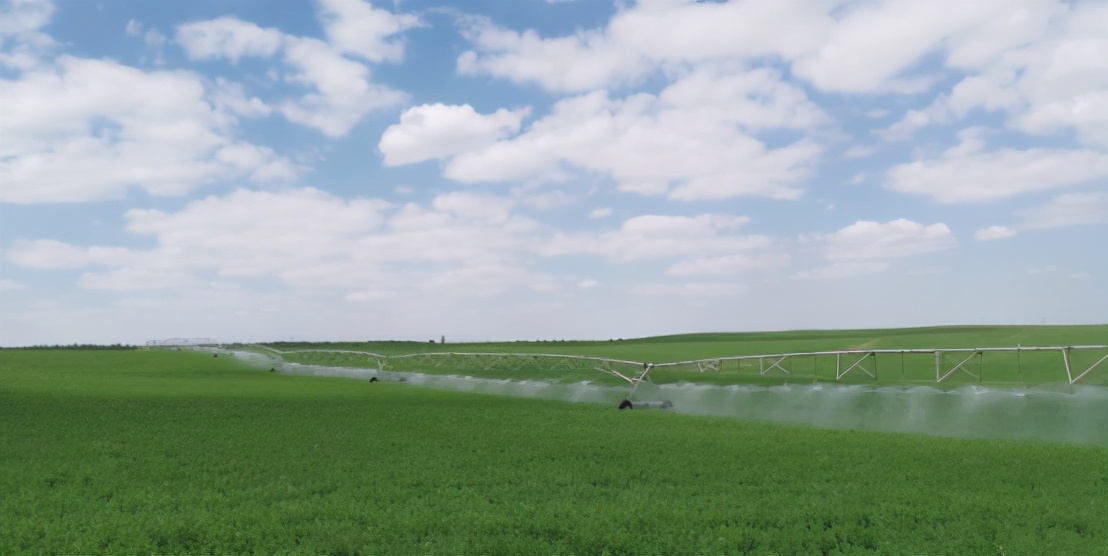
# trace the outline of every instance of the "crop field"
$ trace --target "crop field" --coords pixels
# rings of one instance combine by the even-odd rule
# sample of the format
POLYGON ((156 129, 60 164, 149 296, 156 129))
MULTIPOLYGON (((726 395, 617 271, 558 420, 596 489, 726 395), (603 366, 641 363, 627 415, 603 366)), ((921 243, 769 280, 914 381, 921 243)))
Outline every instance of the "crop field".
MULTIPOLYGON (((1075 326, 976 326, 867 330, 694 334, 629 340, 438 344, 429 342, 304 343, 274 343, 266 346, 282 351, 282 360, 310 364, 359 367, 376 366, 376 360, 352 352, 392 355, 449 352, 459 353, 552 354, 591 356, 657 363, 746 355, 763 355, 852 349, 863 350, 1108 345, 1108 325, 1075 326)), ((935 384, 935 360, 931 354, 873 354, 863 363, 875 378, 857 371, 835 380, 835 357, 793 357, 783 363, 784 372, 761 373, 773 360, 724 361, 717 371, 701 372, 694 366, 660 367, 651 371, 650 378, 657 383, 690 382, 720 384, 774 384, 802 382, 840 382, 850 384, 935 384)), ((490 378, 551 379, 572 382, 584 380, 618 385, 619 379, 595 372, 593 362, 560 361, 552 364, 550 359, 514 357, 498 361, 459 356, 437 357, 390 358, 387 363, 393 370, 461 374, 490 378)), ((959 371, 942 382, 947 388, 976 383, 999 385, 1034 385, 1066 383, 1065 365, 1060 352, 987 353, 973 358, 959 371)), ((1074 351, 1070 355, 1073 367, 1084 369, 1096 362, 1107 350, 1074 351)), ((1108 385, 1108 363, 1104 363, 1082 380, 1081 384, 1108 385)), ((943 356, 944 369, 952 367, 968 354, 949 353, 943 356)))
POLYGON ((811 553, 1106 554, 1108 545, 1108 447, 1065 443, 956 439, 917 435, 829 430, 660 412, 616 410, 608 406, 430 390, 404 384, 284 375, 248 367, 232 358, 185 351, 90 351, 0 350, 0 553, 303 553, 307 554, 440 553, 811 553))

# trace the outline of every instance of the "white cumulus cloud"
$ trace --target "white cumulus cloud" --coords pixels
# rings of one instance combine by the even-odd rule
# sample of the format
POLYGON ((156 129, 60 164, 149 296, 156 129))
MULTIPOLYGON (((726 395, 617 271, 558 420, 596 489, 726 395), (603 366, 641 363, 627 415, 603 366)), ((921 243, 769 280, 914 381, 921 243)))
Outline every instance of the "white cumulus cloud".
POLYGON ((800 280, 832 280, 877 273, 885 271, 891 266, 888 262, 837 262, 826 266, 800 271, 791 275, 792 278, 800 280))
POLYGON ((284 34, 279 30, 272 28, 263 28, 253 23, 231 16, 224 16, 216 19, 186 23, 177 27, 175 41, 183 47, 191 59, 210 59, 222 57, 234 63, 247 56, 269 57, 274 55, 282 45, 284 34))
POLYGON ((994 201, 1032 192, 1079 185, 1108 176, 1108 153, 1085 149, 1073 150, 1034 148, 1024 150, 1002 149, 985 152, 970 152, 954 147, 938 157, 896 165, 888 171, 884 186, 895 191, 926 196, 943 203, 961 203, 994 201))
POLYGON ((770 239, 763 236, 737 234, 736 230, 749 221, 748 217, 714 214, 705 214, 691 217, 682 216, 644 215, 626 220, 619 229, 597 233, 556 233, 547 244, 540 247, 540 252, 548 256, 580 253, 602 255, 616 261, 646 260, 742 251, 762 248, 770 244, 770 239))
MULTIPOLYGON (((749 195, 786 199, 799 198, 801 191, 797 184, 810 174, 822 148, 804 138, 774 149, 740 129, 745 120, 749 126, 802 127, 820 119, 820 111, 807 108, 809 101, 792 89, 772 86, 763 93, 756 88, 746 91, 769 106, 782 101, 788 108, 766 108, 767 116, 741 109, 732 114, 731 108, 670 99, 642 93, 622 99, 611 99, 604 90, 567 98, 556 103, 548 115, 535 121, 519 135, 453 156, 443 169, 446 177, 466 183, 536 179, 563 180, 575 172, 594 172, 609 176, 621 190, 651 195, 668 192, 671 198, 684 201, 720 199, 749 195), (767 115, 780 111, 793 116, 767 115)), ((750 81, 753 85, 777 78, 767 74, 750 81)))
POLYGON ((319 0, 319 17, 323 25, 329 42, 342 52, 356 55, 372 62, 395 61, 402 59, 404 52, 404 46, 397 34, 421 24, 415 15, 395 14, 385 10, 375 8, 368 2, 361 0, 319 0))
POLYGON ((21 290, 26 288, 25 285, 16 281, 7 279, 0 279, 0 292, 8 292, 21 290))
POLYGON ((665 273, 670 276, 723 275, 732 275, 752 270, 785 267, 790 263, 790 256, 785 253, 758 253, 754 254, 738 254, 692 259, 677 262, 669 267, 665 273))
POLYGON ((359 0, 328 0, 321 3, 319 13, 328 41, 289 34, 275 28, 263 28, 253 23, 231 16, 182 24, 177 27, 175 40, 192 59, 225 58, 233 64, 248 56, 271 58, 280 54, 287 72, 283 76, 285 81, 302 85, 310 91, 299 96, 270 102, 288 120, 317 130, 330 137, 343 137, 370 112, 401 103, 408 98, 405 93, 373 81, 368 65, 347 56, 355 56, 371 62, 400 61, 404 53, 403 43, 396 35, 419 24, 418 18, 379 10, 359 0))
POLYGON ((957 243, 949 228, 945 224, 939 223, 926 226, 906 219, 898 219, 888 222, 858 221, 833 233, 819 236, 816 239, 824 244, 826 257, 831 260, 856 260, 897 258, 950 249, 957 243))
POLYGON ((1060 195, 1041 205, 1016 211, 1017 215, 1021 217, 1020 228, 1028 230, 1053 228, 1106 223, 1108 219, 1108 193, 1100 192, 1088 192, 1084 193, 1073 193, 1060 195))
POLYGON ((491 114, 479 114, 469 105, 447 105, 437 103, 416 106, 405 110, 400 117, 400 122, 387 128, 381 137, 378 147, 383 154, 386 166, 400 165, 447 157, 483 148, 519 130, 522 121, 529 113, 530 109, 510 110, 501 109, 491 114))
POLYGON ((129 187, 141 188, 152 195, 181 195, 217 181, 244 177, 260 181, 290 179, 301 169, 270 149, 236 140, 236 120, 226 106, 212 99, 219 96, 200 75, 182 71, 145 71, 106 60, 85 59, 66 55, 59 58, 53 66, 41 65, 12 79, 0 79, 0 118, 4 123, 4 139, 0 144, 0 201, 14 203, 79 202, 122 197, 129 187))
POLYGON ((1017 231, 1004 226, 995 225, 987 228, 981 229, 975 232, 974 239, 978 241, 987 241, 1008 238, 1017 235, 1017 231))

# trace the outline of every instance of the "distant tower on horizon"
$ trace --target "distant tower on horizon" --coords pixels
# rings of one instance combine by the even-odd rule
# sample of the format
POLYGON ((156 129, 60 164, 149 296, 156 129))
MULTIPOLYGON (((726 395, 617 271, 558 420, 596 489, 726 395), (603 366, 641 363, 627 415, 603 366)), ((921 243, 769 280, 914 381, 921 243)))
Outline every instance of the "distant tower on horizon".
POLYGON ((445 344, 445 335, 442 335, 440 339, 440 344, 445 344))

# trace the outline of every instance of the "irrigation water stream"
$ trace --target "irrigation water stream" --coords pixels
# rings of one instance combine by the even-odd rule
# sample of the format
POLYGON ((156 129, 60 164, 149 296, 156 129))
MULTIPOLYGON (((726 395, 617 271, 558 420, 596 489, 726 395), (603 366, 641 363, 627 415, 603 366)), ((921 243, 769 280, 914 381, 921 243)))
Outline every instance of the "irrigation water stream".
MULTIPOLYGON (((674 412, 826 427, 964 437, 1049 440, 1108 446, 1108 387, 1077 385, 1054 388, 1007 388, 968 386, 947 390, 926 386, 874 386, 819 384, 788 384, 771 387, 746 385, 723 386, 685 383, 656 385, 644 382, 634 394, 637 401, 670 401, 674 412)), ((375 369, 301 365, 250 352, 234 352, 235 356, 261 367, 271 368, 287 374, 401 381, 411 385, 448 390, 604 404, 613 408, 630 393, 630 388, 595 384, 589 382, 567 383, 536 380, 487 379, 467 376, 385 371, 375 369)))

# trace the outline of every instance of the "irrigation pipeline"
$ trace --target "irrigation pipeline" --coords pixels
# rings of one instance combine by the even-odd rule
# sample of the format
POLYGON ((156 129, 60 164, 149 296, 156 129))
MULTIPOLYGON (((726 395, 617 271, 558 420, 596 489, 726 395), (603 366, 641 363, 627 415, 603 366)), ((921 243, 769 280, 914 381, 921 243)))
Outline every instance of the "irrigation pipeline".
MULTIPOLYGON (((789 384, 776 386, 681 384, 642 384, 636 389, 636 404, 664 401, 668 410, 681 413, 832 428, 911 433, 957 437, 1013 439, 1082 443, 1108 447, 1108 387, 1070 384, 1061 390, 1045 388, 992 388, 973 385, 947 390, 931 386, 887 387, 832 384, 789 384)), ((628 395, 627 387, 600 385, 589 382, 567 383, 539 380, 486 379, 464 376, 289 363, 275 355, 233 350, 232 354, 253 364, 287 374, 399 382, 437 389, 610 405, 612 409, 628 395)))
POLYGON ((718 371, 728 362, 758 361, 760 376, 775 373, 789 375, 793 372, 786 367, 786 361, 798 358, 835 358, 835 381, 840 380, 850 372, 863 373, 876 380, 876 373, 865 366, 867 358, 874 358, 879 354, 900 354, 902 366, 905 355, 921 355, 934 357, 935 382, 939 384, 959 371, 973 376, 967 365, 975 357, 979 358, 988 353, 1015 353, 1018 357, 1021 352, 1053 352, 1061 354, 1062 367, 1069 385, 1075 384, 1108 359, 1107 352, 1086 367, 1075 367, 1071 354, 1078 351, 1108 352, 1108 345, 1062 346, 1017 346, 1013 347, 839 350, 758 355, 743 355, 658 363, 648 363, 612 358, 559 354, 474 352, 435 352, 394 355, 385 355, 365 351, 320 349, 282 350, 260 345, 250 345, 276 355, 303 353, 345 354, 365 357, 374 361, 379 369, 387 369, 392 361, 402 361, 408 359, 461 358, 490 362, 540 358, 552 361, 573 361, 592 364, 595 370, 618 378, 636 386, 646 380, 653 369, 664 368, 695 368, 701 372, 718 371), (950 366, 945 361, 946 354, 962 358, 950 366))

